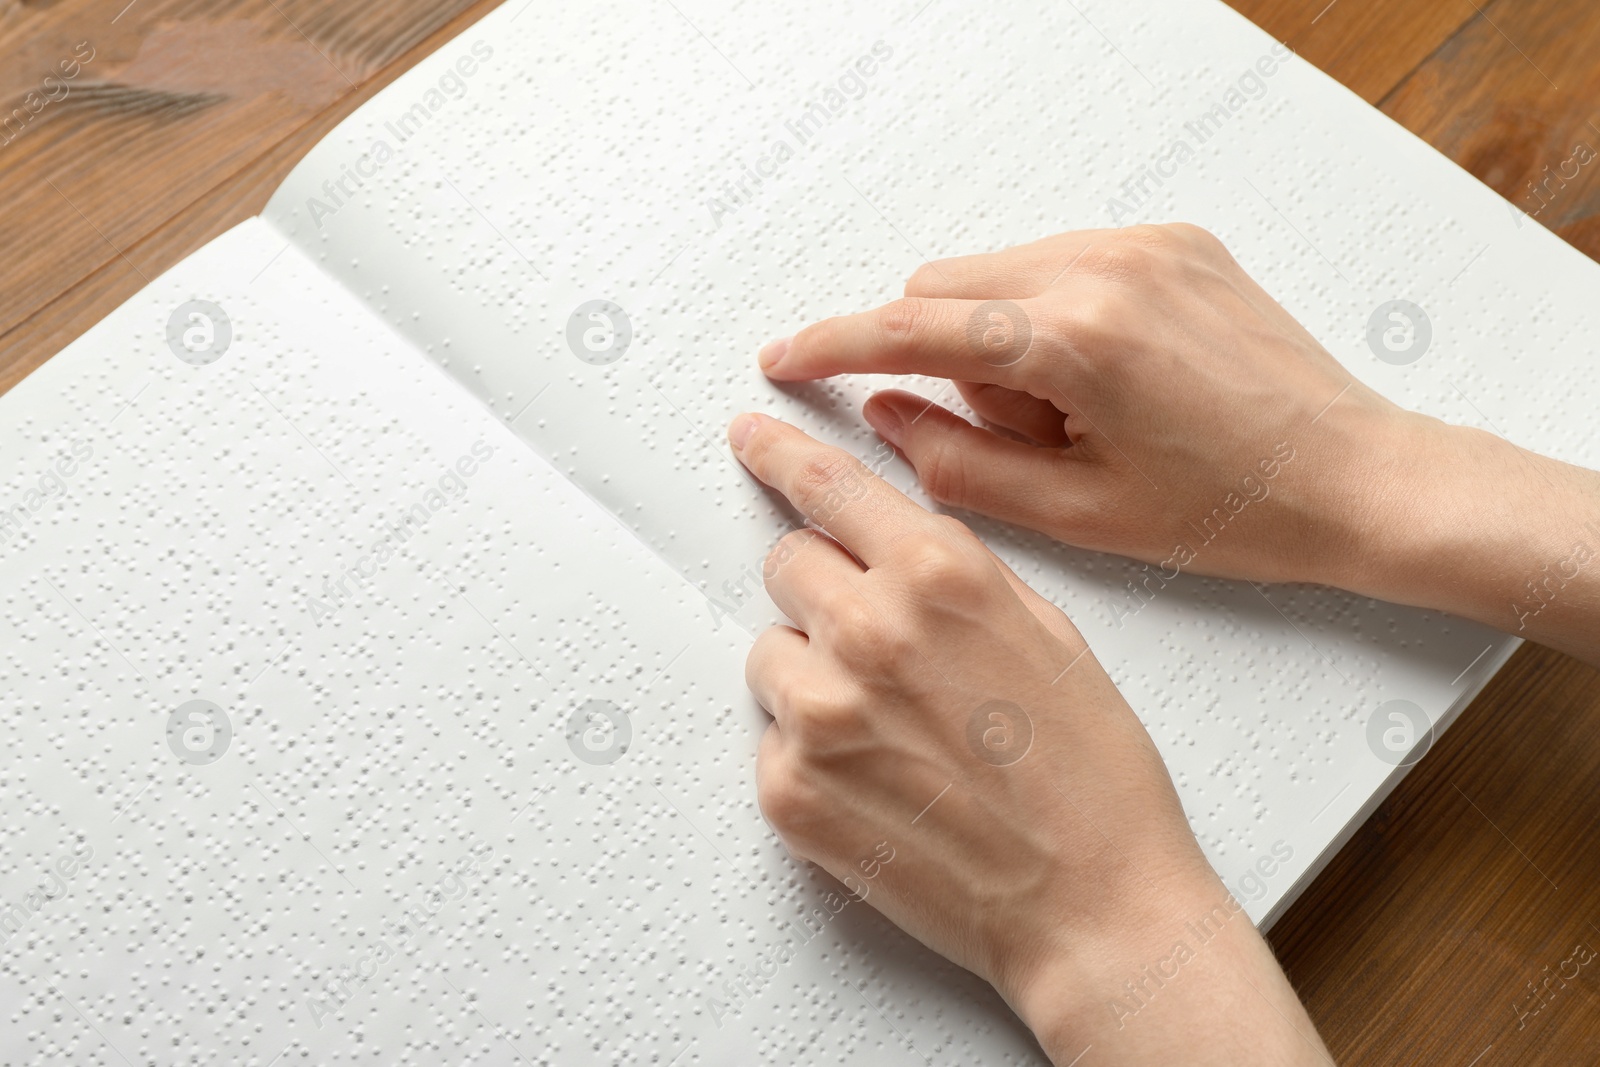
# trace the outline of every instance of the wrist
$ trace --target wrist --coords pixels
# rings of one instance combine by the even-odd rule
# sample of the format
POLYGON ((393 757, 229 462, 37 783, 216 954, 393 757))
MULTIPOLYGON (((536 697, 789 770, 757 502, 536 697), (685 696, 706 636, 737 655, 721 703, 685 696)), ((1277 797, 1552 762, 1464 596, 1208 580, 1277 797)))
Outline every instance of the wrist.
POLYGON ((1127 984, 1145 981, 1146 996, 1160 978, 1151 968, 1171 970, 1174 939, 1195 938, 1185 930, 1198 919, 1210 916, 1210 926, 1216 929, 1235 924, 1250 926, 1250 921, 1202 858, 1195 863, 1148 879, 1135 876, 1106 896, 1116 903, 1095 919, 1065 918, 1078 909, 1064 902, 1060 920, 1051 927, 1055 936, 1030 947, 1035 951, 1014 954, 1015 965, 996 986, 1057 1065, 1069 1063, 1104 1031, 1121 1029, 1129 1012, 1140 1008, 1127 984))
POLYGON ((1408 511, 1413 506, 1422 470, 1451 449, 1445 433, 1455 428, 1405 410, 1364 387, 1351 388, 1309 424, 1282 435, 1289 457, 1271 490, 1274 512, 1262 534, 1260 550, 1240 572, 1253 580, 1320 584, 1381 596, 1391 577, 1383 565, 1393 557, 1395 539, 1415 533, 1408 511))
POLYGON ((1439 561, 1454 558, 1463 548, 1455 534, 1460 528, 1457 512, 1463 502, 1480 502, 1480 494, 1453 486, 1457 471, 1450 456, 1479 453, 1487 443, 1466 438, 1474 432, 1398 408, 1380 425, 1369 427, 1338 479, 1340 491, 1332 505, 1344 516, 1344 549, 1328 560, 1329 568, 1317 581, 1394 602, 1415 603, 1417 593, 1433 585, 1423 576, 1432 574, 1439 561))
POLYGON ((1204 877, 1188 878, 1183 885, 1149 894, 1114 926, 1073 938, 1071 950, 1043 959, 1023 984, 1003 993, 1058 1067, 1067 1067, 1092 1047, 1096 1063, 1113 1065, 1158 1062, 1242 1065, 1330 1063, 1319 1038, 1271 953, 1241 905, 1207 867, 1204 877))
POLYGON ((1600 579, 1600 475, 1526 451, 1494 434, 1406 412, 1383 443, 1387 456, 1365 480, 1369 489, 1348 555, 1330 584, 1398 603, 1450 612, 1516 634, 1535 636, 1532 620, 1548 623, 1594 599, 1596 579, 1600 579))

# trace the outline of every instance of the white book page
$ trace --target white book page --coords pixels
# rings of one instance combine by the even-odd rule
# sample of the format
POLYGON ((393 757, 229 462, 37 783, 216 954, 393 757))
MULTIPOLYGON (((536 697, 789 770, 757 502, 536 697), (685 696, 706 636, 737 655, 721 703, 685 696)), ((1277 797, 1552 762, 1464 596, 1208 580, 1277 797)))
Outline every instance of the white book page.
MULTIPOLYGON (((553 13, 518 4, 501 8, 379 96, 316 148, 275 195, 265 217, 482 399, 521 436, 705 593, 701 632, 760 628, 772 611, 758 591, 760 560, 792 519, 741 471, 723 443, 723 426, 740 409, 767 409, 851 450, 920 499, 902 462, 888 458, 857 412, 878 381, 858 378, 780 390, 754 368, 757 347, 811 320, 888 301, 925 259, 1008 246, 1064 229, 1181 218, 1205 225, 1355 373, 1404 405, 1489 429, 1576 463, 1600 462, 1581 426, 1598 398, 1583 369, 1596 327, 1596 267, 1445 160, 1214 0, 1080 5, 1017 0, 981 5, 736 4, 694 0, 685 4, 583 3, 553 13), (1410 362, 1393 363, 1382 309, 1396 300, 1422 307, 1431 326, 1410 362), (628 340, 615 362, 595 366, 582 341, 596 300, 628 340)), ((976 528, 1025 579, 1069 612, 1160 745, 1206 852, 1258 922, 1271 921, 1512 651, 1513 639, 1475 624, 1312 587, 1274 588, 1182 577, 1143 597, 1152 569, 978 521, 976 528), (1397 700, 1421 717, 1412 734, 1390 732, 1397 700)), ((911 382, 928 396, 956 400, 943 382, 911 382)))
POLYGON ((261 221, 252 219, 179 264, 0 400, 0 579, 4 584, 5 761, 0 773, 0 957, 10 1010, 0 1028, 0 1060, 86 1063, 508 1062, 746 1065, 751 1049, 772 1062, 882 1063, 923 1053, 968 1064, 1042 1063, 1031 1038, 987 986, 917 944, 778 845, 755 806, 753 756, 767 718, 743 687, 744 633, 703 629, 701 597, 688 583, 518 440, 478 402, 261 221))

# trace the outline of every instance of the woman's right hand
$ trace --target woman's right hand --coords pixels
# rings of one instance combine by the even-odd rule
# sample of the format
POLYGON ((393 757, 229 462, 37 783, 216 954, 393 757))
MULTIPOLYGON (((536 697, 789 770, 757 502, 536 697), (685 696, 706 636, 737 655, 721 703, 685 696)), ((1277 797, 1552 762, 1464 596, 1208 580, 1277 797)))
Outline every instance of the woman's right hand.
POLYGON ((912 463, 925 489, 939 502, 1036 529, 1067 543, 1142 559, 1169 581, 1181 572, 1264 581, 1317 582, 1399 602, 1451 611, 1594 659, 1600 646, 1600 477, 1527 452, 1491 434, 1405 411, 1355 379, 1205 231, 1186 224, 1068 233, 1005 251, 927 263, 906 283, 906 297, 874 310, 821 321, 761 351, 761 366, 773 380, 810 380, 846 373, 924 374, 949 379, 992 429, 972 425, 943 407, 902 391, 879 393, 865 407, 867 420, 912 463))
POLYGON ((919 373, 952 379, 976 412, 1001 432, 978 427, 907 392, 874 396, 864 412, 878 432, 904 453, 935 500, 1027 526, 1070 543, 1204 574, 1268 580, 1320 580, 1313 563, 1347 555, 1359 543, 1361 522, 1389 477, 1380 455, 1405 421, 1405 413, 1354 379, 1202 229, 1176 225, 1064 234, 1003 252, 932 262, 912 276, 904 298, 873 311, 819 322, 762 352, 765 373, 778 380, 809 379, 851 372, 919 373))

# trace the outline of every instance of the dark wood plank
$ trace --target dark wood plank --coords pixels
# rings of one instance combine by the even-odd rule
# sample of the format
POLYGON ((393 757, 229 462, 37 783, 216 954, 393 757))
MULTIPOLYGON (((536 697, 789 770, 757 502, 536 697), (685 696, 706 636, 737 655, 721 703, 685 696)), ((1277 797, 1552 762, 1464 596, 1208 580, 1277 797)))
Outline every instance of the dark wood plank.
MULTIPOLYGON (((1380 102, 1411 72, 1478 14, 1467 0, 1309 0, 1230 0, 1232 6, 1291 47, 1300 55, 1372 103, 1380 102)), ((1488 7, 1492 0, 1480 0, 1479 6, 1488 7)))
POLYGON ((1342 1063, 1372 1065, 1427 1063, 1487 1067, 1524 1063, 1600 1064, 1600 719, 1600 671, 1542 648, 1525 646, 1346 847, 1273 932, 1272 941, 1331 1049, 1342 1063), (1530 985, 1555 974, 1540 1002, 1530 985), (1584 967, 1576 964, 1590 949, 1598 954, 1584 967))
POLYGON ((1600 56, 1600 5, 1559 0, 1503 1, 1492 5, 1413 74, 1383 104, 1383 109, 1536 219, 1591 257, 1600 258, 1600 56))

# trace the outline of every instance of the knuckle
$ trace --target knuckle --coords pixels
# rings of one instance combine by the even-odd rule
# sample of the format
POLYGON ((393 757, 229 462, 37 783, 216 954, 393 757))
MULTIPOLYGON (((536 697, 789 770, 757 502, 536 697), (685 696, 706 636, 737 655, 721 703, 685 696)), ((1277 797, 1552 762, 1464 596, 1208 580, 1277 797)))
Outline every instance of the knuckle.
POLYGON ((1134 283, 1148 278, 1155 266, 1157 255, 1137 238, 1128 241, 1104 243, 1087 249, 1083 257, 1083 267, 1086 271, 1106 280, 1119 283, 1134 283))
POLYGON ((1086 294, 1069 309, 1058 309, 1051 323, 1051 336, 1067 350, 1081 354, 1097 352, 1110 342, 1129 336, 1138 325, 1138 315, 1130 315, 1131 301, 1127 294, 1115 289, 1086 294))
POLYGON ((822 522, 839 504, 853 496, 859 488, 860 478, 856 460, 839 450, 829 449, 810 456, 802 462, 794 478, 795 501, 805 513, 822 522))
POLYGON ((904 548, 903 566, 914 582, 939 588, 967 584, 976 574, 972 553, 960 544, 944 537, 925 537, 915 539, 904 548))
POLYGON ((1175 225, 1139 224, 1122 231, 1125 239, 1140 248, 1158 251, 1169 251, 1180 247, 1183 243, 1181 233, 1175 225))
POLYGON ((848 585, 841 586, 834 583, 820 583, 811 593, 819 618, 832 621, 832 630, 837 633, 846 631, 853 620, 854 611, 862 607, 860 595, 848 585))
POLYGON ((831 617, 842 648, 848 650, 865 643, 877 641, 886 625, 878 611, 859 597, 852 597, 833 606, 831 617))
POLYGON ((932 302, 921 298, 907 296, 884 305, 877 313, 876 322, 879 343, 886 350, 892 352, 902 352, 919 343, 927 332, 934 314, 932 302))
POLYGON ((946 536, 950 538, 957 543, 962 543, 975 536, 967 524, 955 516, 946 514, 938 514, 933 516, 934 523, 942 528, 946 536))
POLYGON ((962 451, 942 442, 929 449, 921 456, 918 471, 919 478, 924 488, 934 500, 941 504, 953 506, 962 506, 968 491, 966 460, 962 451))
POLYGON ((1185 245, 1192 249, 1209 252, 1219 250, 1224 247, 1220 239, 1202 226, 1186 222, 1169 224, 1168 230, 1185 245))
POLYGON ((890 671, 904 659, 910 647, 906 638, 881 612, 862 600, 857 599, 839 606, 834 616, 833 646, 840 661, 853 671, 866 673, 876 677, 890 671))
POLYGON ((773 760, 763 768, 757 783, 758 806, 765 820, 786 837, 797 834, 815 818, 816 797, 814 789, 806 780, 793 760, 773 760))
POLYGON ((942 291, 940 284, 942 276, 936 263, 925 262, 912 273, 904 288, 904 296, 908 298, 927 297, 942 291))
POLYGON ((826 752, 859 735, 862 722, 857 707, 850 702, 826 697, 812 691, 799 698, 791 716, 792 727, 798 742, 809 752, 826 752))
POLYGON ((779 708, 770 710, 781 710, 789 706, 789 686, 784 680, 782 672, 775 671, 777 647, 775 643, 779 640, 779 627, 772 627, 760 634, 752 644, 746 656, 744 671, 746 686, 754 692, 765 692, 764 702, 773 700, 779 704, 779 708))

